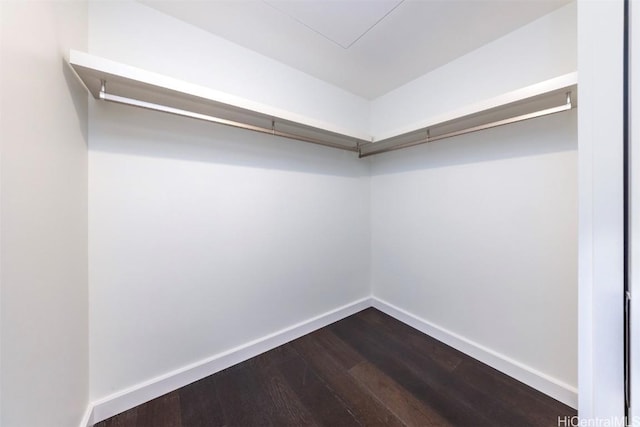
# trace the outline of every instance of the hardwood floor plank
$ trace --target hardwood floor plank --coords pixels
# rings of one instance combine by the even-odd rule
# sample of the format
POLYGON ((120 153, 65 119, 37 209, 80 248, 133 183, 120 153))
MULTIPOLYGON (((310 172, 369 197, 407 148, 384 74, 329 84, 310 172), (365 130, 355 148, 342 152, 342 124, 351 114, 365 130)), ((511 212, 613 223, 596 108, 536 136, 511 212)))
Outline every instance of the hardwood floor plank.
POLYGON ((210 376, 203 379, 183 387, 179 390, 181 409, 181 417, 182 425, 186 427, 207 427, 224 426, 225 424, 222 408, 218 399, 218 394, 214 378, 210 376))
MULTIPOLYGON (((251 366, 257 369, 264 370, 268 370, 286 363, 290 360, 299 357, 298 353, 293 348, 287 344, 268 351, 243 362, 243 366, 251 366)), ((233 367, 229 369, 235 368, 233 367)))
MULTIPOLYGON (((361 424, 368 426, 382 426, 399 427, 404 424, 382 403, 367 392, 365 388, 349 374, 342 363, 334 357, 335 347, 325 347, 325 342, 318 340, 317 336, 309 335, 294 341, 291 344, 320 377, 338 394, 361 424)), ((339 353, 348 345, 341 341, 339 353)), ((337 337, 333 336, 332 341, 338 341, 337 337)))
POLYGON ((454 369, 469 357, 455 349, 423 333, 418 330, 399 321, 375 309, 368 309, 358 313, 359 317, 374 326, 381 329, 409 345, 413 349, 421 354, 430 358, 444 369, 450 371, 454 369))
POLYGON ((332 426, 357 426, 361 425, 339 395, 318 376, 312 368, 300 357, 298 357, 282 367, 281 371, 287 380, 292 389, 301 401, 321 425, 332 426))
POLYGON ((227 425, 250 426, 254 425, 299 426, 316 425, 314 418, 301 402, 298 396, 290 387, 281 372, 279 366, 288 364, 292 358, 299 358, 294 349, 287 346, 283 346, 253 358, 240 366, 227 369, 216 381, 219 399, 223 407, 223 411, 227 425))
POLYGON ((137 411, 138 407, 136 407, 101 422, 97 423, 94 427, 137 427, 137 411))
POLYGON ((298 353, 288 344, 252 359, 252 365, 262 385, 262 392, 269 396, 271 407, 269 411, 269 417, 274 420, 274 424, 280 426, 313 426, 318 425, 309 410, 304 406, 299 397, 291 388, 282 372, 281 368, 285 369, 290 362, 299 357, 298 353))
POLYGON ((232 368, 226 370, 214 376, 218 399, 222 408, 226 425, 233 426, 270 426, 275 424, 267 417, 270 407, 270 403, 268 397, 263 393, 258 392, 260 385, 258 381, 255 377, 251 368, 247 366, 241 366, 237 365, 232 368))
POLYGON ((451 424, 439 414, 427 407, 420 401, 390 378, 380 371, 373 365, 365 361, 349 370, 350 374, 366 387, 373 395, 387 406, 402 422, 408 426, 451 426, 451 424))
POLYGON ((347 343, 338 337, 327 328, 323 328, 302 338, 309 338, 309 340, 317 343, 323 350, 323 351, 328 353, 347 370, 356 365, 365 361, 364 357, 360 354, 352 347, 347 343))
POLYGON ((281 372, 274 373, 269 376, 266 386, 266 392, 269 395, 273 405, 269 415, 275 420, 275 424, 281 426, 314 426, 318 425, 310 411, 302 404, 299 397, 291 388, 281 372))
POLYGON ((180 400, 178 391, 174 391, 152 400, 144 405, 138 406, 136 426, 141 427, 151 426, 158 427, 182 427, 180 408, 180 400))
POLYGON ((558 416, 562 417, 576 415, 576 411, 563 403, 544 395, 528 386, 486 365, 471 360, 463 362, 455 371, 455 375, 470 382, 485 385, 485 389, 509 406, 514 412, 530 418, 532 424, 538 426, 557 425, 558 416))

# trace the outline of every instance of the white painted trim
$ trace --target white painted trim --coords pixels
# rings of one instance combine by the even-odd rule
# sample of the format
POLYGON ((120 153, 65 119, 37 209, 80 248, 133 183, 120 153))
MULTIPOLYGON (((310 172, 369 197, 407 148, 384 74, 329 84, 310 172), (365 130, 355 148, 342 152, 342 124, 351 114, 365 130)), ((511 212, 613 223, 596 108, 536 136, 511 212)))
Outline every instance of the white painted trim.
POLYGON ((87 407, 79 425, 79 427, 91 427, 95 424, 94 420, 93 415, 94 408, 92 403, 89 403, 87 407))
POLYGON ((595 425, 602 420, 622 420, 624 415, 623 314, 624 279, 623 178, 623 1, 600 1, 578 0, 578 63, 581 106, 578 110, 578 343, 579 425, 595 425))
POLYGON ((527 385, 572 407, 577 409, 578 397, 578 389, 508 357, 494 351, 457 334, 436 325, 374 296, 371 299, 373 307, 422 332, 484 363, 522 382, 527 385))
POLYGON ((215 355, 203 360, 186 366, 136 385, 96 401, 90 404, 91 417, 88 421, 96 423, 129 409, 239 363, 305 335, 358 312, 371 306, 371 299, 367 297, 330 311, 237 347, 215 355))
POLYGON ((87 427, 184 386, 265 352, 368 308, 373 307, 434 338, 572 407, 577 408, 578 392, 576 388, 569 385, 463 337, 431 323, 385 301, 375 297, 367 297, 237 347, 141 383, 91 403, 88 408, 79 427, 87 427))

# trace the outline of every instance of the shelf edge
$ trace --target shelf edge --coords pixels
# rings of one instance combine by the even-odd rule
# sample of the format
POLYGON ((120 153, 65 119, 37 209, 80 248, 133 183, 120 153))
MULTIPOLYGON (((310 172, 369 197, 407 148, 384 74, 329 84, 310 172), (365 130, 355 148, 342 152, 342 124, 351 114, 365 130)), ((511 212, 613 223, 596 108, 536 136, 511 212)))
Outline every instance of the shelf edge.
MULTIPOLYGON (((218 103, 226 104, 233 107, 251 111, 268 116, 329 132, 364 141, 372 141, 372 136, 364 132, 350 130, 316 119, 302 115, 276 107, 270 106, 208 87, 191 83, 175 78, 118 62, 76 50, 71 50, 69 56, 69 63, 73 68, 76 66, 91 69, 98 72, 115 75, 123 78, 157 87, 182 93, 218 103)), ((99 99, 99 91, 90 91, 93 97, 99 99)), ((90 86, 85 83, 86 88, 90 86)))
MULTIPOLYGON (((572 72, 490 98, 441 114, 429 118, 405 127, 373 137, 367 133, 345 129, 330 123, 315 119, 217 90, 107 59, 76 50, 70 50, 68 62, 88 91, 97 99, 101 98, 95 76, 83 80, 81 69, 95 71, 98 75, 115 76, 125 80, 179 93, 213 103, 220 104, 265 116, 315 129, 320 132, 326 132, 343 138, 356 140, 360 147, 370 147, 376 143, 381 143, 411 133, 449 122, 462 119, 486 111, 565 89, 576 88, 578 83, 577 72, 572 72)), ((376 154, 370 151, 367 155, 376 154)))
POLYGON ((417 131, 427 128, 433 127, 439 124, 466 117, 487 110, 541 95, 577 85, 578 81, 577 76, 577 72, 572 72, 540 82, 483 100, 451 111, 436 115, 422 121, 391 131, 374 136, 373 143, 379 142, 417 131))

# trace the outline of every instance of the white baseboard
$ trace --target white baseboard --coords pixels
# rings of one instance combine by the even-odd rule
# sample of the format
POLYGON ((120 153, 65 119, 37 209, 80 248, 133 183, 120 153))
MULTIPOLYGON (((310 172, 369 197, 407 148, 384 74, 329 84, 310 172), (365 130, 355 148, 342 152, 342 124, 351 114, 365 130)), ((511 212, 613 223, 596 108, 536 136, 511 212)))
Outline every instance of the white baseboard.
POLYGON ((93 414, 93 405, 89 404, 83 416, 79 425, 79 427, 91 427, 94 425, 93 414))
POLYGON ((372 297, 372 306, 406 324, 502 372, 539 391, 550 396, 576 410, 578 402, 578 390, 573 387, 543 373, 463 337, 431 323, 387 302, 376 297, 372 297))
POLYGON ((88 407, 80 427, 90 427, 96 423, 239 363, 349 316, 369 307, 373 307, 422 332, 568 405, 577 409, 578 395, 577 389, 558 380, 463 337, 431 323, 385 301, 375 297, 368 297, 356 301, 230 350, 215 355, 196 363, 186 366, 93 402, 88 407))
POLYGON ((87 426, 89 426, 191 383, 263 353, 358 312, 371 306, 371 300, 367 297, 338 308, 235 348, 212 356, 208 358, 165 374, 101 399, 92 403, 87 411, 91 416, 87 416, 87 426))

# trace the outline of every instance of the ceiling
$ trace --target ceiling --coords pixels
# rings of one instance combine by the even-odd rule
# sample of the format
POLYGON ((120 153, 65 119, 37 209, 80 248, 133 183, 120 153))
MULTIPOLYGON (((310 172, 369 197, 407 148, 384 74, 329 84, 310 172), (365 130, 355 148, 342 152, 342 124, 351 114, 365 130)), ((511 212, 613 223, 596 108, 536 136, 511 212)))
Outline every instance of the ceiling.
POLYGON ((373 99, 512 31, 570 2, 569 0, 205 0, 138 0, 153 8, 311 75, 368 99, 373 99))

